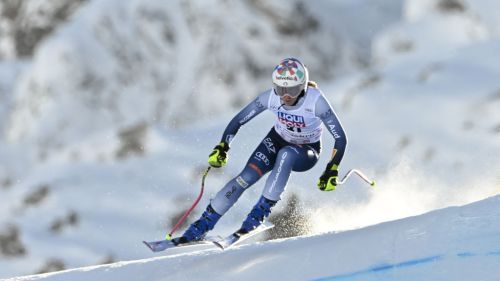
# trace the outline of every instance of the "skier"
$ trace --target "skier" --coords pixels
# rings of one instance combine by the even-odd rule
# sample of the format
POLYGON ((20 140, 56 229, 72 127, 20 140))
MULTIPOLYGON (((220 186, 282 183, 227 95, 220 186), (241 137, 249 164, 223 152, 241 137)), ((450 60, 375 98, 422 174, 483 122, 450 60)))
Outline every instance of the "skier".
POLYGON ((252 154, 242 172, 226 184, 211 201, 200 218, 191 225, 180 238, 180 242, 186 242, 202 240, 208 231, 213 229, 218 220, 231 208, 245 190, 251 186, 267 173, 271 172, 267 179, 262 195, 240 227, 239 233, 246 233, 258 227, 271 214, 271 209, 280 199, 292 171, 301 172, 309 170, 317 163, 321 149, 320 141, 322 133, 321 121, 335 140, 332 157, 318 181, 317 185, 320 190, 325 191, 335 190, 338 177, 338 168, 346 149, 347 139, 344 131, 334 111, 327 100, 314 81, 309 81, 307 68, 297 58, 286 58, 277 65, 272 74, 273 88, 265 91, 244 108, 230 121, 223 134, 221 141, 213 150, 208 159, 210 165, 217 168, 225 166, 227 162, 230 145, 240 127, 262 112, 267 109, 273 112, 277 118, 275 124, 252 154))

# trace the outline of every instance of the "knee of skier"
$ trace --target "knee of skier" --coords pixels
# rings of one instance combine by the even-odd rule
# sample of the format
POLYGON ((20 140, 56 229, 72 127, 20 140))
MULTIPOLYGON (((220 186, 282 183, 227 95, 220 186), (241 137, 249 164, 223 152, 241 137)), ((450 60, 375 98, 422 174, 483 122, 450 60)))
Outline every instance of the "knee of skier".
POLYGON ((297 172, 303 172, 311 169, 318 162, 319 156, 317 152, 316 152, 312 149, 303 149, 299 154, 298 152, 297 157, 296 157, 292 167, 292 171, 297 172))
POLYGON ((262 176, 262 172, 257 166, 253 165, 250 162, 236 178, 237 183, 243 188, 246 189, 258 181, 262 176))

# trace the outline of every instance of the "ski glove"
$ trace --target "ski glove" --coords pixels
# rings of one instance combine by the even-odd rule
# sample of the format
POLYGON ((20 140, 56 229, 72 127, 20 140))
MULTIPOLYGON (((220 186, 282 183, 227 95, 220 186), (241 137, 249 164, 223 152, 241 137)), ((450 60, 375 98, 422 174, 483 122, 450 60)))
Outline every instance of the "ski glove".
POLYGON ((215 147, 212 152, 209 156, 208 162, 210 166, 217 168, 225 166, 227 163, 228 156, 227 153, 229 149, 229 146, 225 141, 221 142, 216 146, 215 147))
POLYGON ((319 179, 317 185, 320 190, 325 191, 332 191, 336 189, 338 177, 338 166, 336 165, 328 164, 325 170, 319 179))

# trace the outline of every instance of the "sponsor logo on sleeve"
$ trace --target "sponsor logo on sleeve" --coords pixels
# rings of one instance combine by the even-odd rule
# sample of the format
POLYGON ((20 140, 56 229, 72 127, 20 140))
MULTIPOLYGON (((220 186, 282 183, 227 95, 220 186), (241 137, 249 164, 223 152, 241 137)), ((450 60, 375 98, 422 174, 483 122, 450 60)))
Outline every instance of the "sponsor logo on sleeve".
POLYGON ((337 131, 336 128, 336 126, 334 125, 329 124, 328 126, 331 133, 332 133, 335 139, 340 138, 340 136, 337 131))
POLYGON ((256 111, 254 110, 251 111, 251 112, 247 114, 244 118, 239 121, 240 126, 241 125, 245 123, 249 120, 255 115, 256 111))

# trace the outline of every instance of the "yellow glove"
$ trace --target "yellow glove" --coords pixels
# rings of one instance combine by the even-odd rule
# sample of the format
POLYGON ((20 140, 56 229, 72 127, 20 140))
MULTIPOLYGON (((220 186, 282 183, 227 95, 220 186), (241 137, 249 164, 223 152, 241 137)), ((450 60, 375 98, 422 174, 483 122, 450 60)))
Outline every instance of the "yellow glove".
POLYGON ((212 152, 209 156, 208 162, 210 166, 217 168, 225 166, 227 163, 228 157, 227 153, 229 149, 229 145, 225 142, 222 142, 216 146, 215 147, 212 152))
POLYGON ((329 164, 319 179, 317 185, 320 190, 325 191, 332 191, 336 189, 338 177, 338 166, 336 165, 331 165, 329 164))

